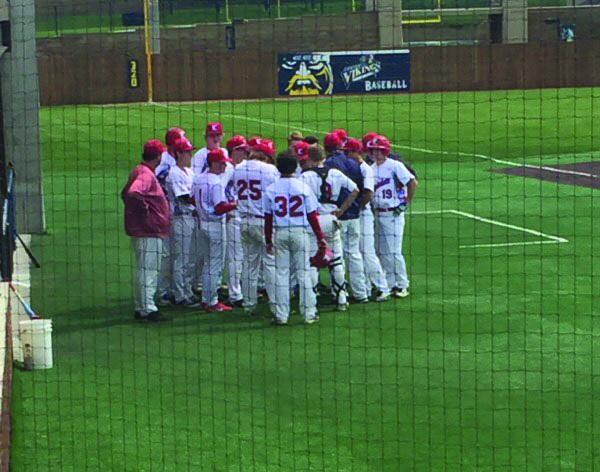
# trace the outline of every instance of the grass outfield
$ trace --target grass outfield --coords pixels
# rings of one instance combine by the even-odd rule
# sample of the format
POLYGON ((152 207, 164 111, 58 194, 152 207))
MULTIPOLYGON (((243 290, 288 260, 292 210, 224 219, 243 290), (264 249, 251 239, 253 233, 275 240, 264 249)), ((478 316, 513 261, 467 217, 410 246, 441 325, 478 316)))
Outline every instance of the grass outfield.
POLYGON ((11 470, 207 471, 320 470, 359 471, 585 471, 600 467, 596 445, 600 432, 600 354, 597 287, 600 207, 596 190, 488 172, 492 168, 514 164, 547 165, 598 159, 600 146, 600 89, 563 89, 559 90, 397 95, 346 98, 44 108, 41 116, 48 235, 33 238, 33 247, 44 269, 32 272, 33 307, 53 320, 55 367, 48 371, 14 373, 11 470), (168 310, 174 321, 156 327, 132 322, 131 285, 132 250, 122 228, 122 205, 118 196, 146 138, 163 136, 166 126, 181 125, 198 145, 205 121, 220 118, 227 132, 274 136, 281 148, 290 129, 323 130, 345 126, 353 136, 376 128, 385 133, 418 170, 421 184, 406 227, 405 249, 413 290, 408 299, 352 307, 347 313, 322 313, 321 324, 305 327, 295 315, 289 328, 272 328, 265 319, 168 310), (567 243, 464 248, 459 246, 529 242, 543 239, 514 226, 566 239, 567 243))

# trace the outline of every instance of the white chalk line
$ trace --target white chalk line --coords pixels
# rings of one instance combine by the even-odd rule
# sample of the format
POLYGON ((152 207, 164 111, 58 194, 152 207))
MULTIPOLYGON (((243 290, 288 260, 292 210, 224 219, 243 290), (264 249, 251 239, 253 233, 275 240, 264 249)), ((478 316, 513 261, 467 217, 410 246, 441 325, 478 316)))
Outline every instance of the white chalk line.
POLYGON ((444 209, 440 210, 411 211, 410 213, 417 215, 437 214, 450 213, 484 223, 518 231, 544 238, 543 240, 531 241, 500 243, 492 243, 468 245, 461 245, 458 249, 487 248, 547 244, 555 244, 568 243, 569 241, 565 238, 545 233, 539 231, 486 218, 470 213, 452 209, 444 209))

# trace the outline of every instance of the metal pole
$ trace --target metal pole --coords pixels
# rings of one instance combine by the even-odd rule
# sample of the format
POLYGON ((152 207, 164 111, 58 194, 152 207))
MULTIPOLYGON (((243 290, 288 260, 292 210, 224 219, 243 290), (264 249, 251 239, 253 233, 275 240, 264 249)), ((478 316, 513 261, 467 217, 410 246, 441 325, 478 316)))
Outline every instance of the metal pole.
POLYGON ((150 35, 149 12, 149 0, 144 0, 144 22, 145 44, 145 50, 147 71, 146 75, 147 79, 148 97, 148 102, 153 102, 153 89, 152 66, 152 55, 150 35))

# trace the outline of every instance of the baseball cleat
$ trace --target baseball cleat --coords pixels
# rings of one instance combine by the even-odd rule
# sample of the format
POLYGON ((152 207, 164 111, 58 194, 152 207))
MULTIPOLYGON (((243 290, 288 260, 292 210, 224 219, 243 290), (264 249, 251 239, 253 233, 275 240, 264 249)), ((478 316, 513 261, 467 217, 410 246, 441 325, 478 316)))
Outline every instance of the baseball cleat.
POLYGON ((319 317, 316 315, 308 317, 304 321, 304 323, 308 325, 314 324, 318 322, 319 322, 319 317))
POLYGON ((408 296, 409 294, 408 289, 404 288, 400 288, 394 287, 394 289, 392 289, 392 296, 396 298, 404 298, 408 296))
POLYGON ((378 302, 382 302, 387 300, 390 298, 391 294, 390 292, 384 293, 382 292, 377 295, 376 300, 378 302))
POLYGON ((197 308, 201 306, 200 300, 193 298, 195 299, 185 299, 180 302, 176 303, 176 306, 186 308, 197 308))
POLYGON ((176 305, 175 300, 173 295, 167 292, 160 296, 157 301, 156 304, 160 306, 165 306, 176 305))
POLYGON ((251 308, 245 307, 244 310, 244 314, 251 317, 255 315, 256 313, 256 307, 251 308))
POLYGON ((170 321, 170 319, 163 316, 159 311, 149 313, 147 316, 139 318, 143 321, 155 322, 159 322, 170 321))
POLYGON ((353 302, 357 304, 364 304, 369 303, 369 298, 358 299, 354 298, 356 299, 353 299, 353 302))
POLYGON ((242 308, 244 307, 243 302, 243 300, 239 300, 235 301, 230 301, 229 304, 234 308, 242 308))
POLYGON ((276 318, 273 318, 271 321, 271 325, 276 326, 287 326, 287 320, 280 320, 276 318))
POLYGON ((233 308, 221 302, 217 302, 217 303, 211 306, 209 306, 205 309, 209 312, 228 312, 233 310, 233 308))
POLYGON ((344 312, 346 311, 349 304, 347 303, 341 303, 343 304, 338 304, 336 308, 338 312, 339 311, 344 312))

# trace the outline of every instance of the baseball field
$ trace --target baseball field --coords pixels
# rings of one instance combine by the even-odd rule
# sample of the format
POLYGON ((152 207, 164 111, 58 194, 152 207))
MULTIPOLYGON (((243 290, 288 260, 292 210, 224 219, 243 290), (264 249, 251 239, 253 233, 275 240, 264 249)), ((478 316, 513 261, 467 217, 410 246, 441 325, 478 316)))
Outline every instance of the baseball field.
POLYGON ((55 368, 45 371, 14 373, 11 468, 16 471, 294 471, 588 471, 600 467, 597 443, 600 438, 600 328, 597 315, 600 241, 598 191, 600 180, 600 89, 580 89, 423 94, 314 99, 60 107, 42 109, 42 149, 48 235, 33 237, 33 248, 44 269, 32 271, 32 302, 37 311, 53 319, 55 368), (207 120, 220 119, 226 132, 274 137, 280 149, 291 129, 321 136, 328 130, 344 126, 355 137, 373 129, 385 134, 418 172, 420 186, 407 218, 404 247, 413 293, 406 299, 352 306, 347 313, 321 312, 321 324, 305 327, 295 315, 289 327, 271 327, 266 318, 166 309, 173 321, 154 326, 134 322, 131 297, 132 251, 123 230, 120 191, 137 160, 144 139, 163 136, 167 126, 183 126, 194 144, 202 144, 201 133, 207 120))

